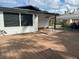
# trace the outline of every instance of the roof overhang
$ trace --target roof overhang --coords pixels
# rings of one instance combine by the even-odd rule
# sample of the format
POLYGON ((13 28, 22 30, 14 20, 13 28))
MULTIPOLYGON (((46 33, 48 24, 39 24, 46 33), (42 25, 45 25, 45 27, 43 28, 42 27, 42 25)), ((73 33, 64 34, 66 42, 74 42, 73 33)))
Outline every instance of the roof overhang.
POLYGON ((57 19, 63 19, 61 20, 67 19, 65 20, 69 19, 67 20, 72 19, 79 19, 79 14, 67 14, 65 15, 57 16, 57 19))
POLYGON ((56 13, 50 13, 42 11, 37 11, 26 9, 14 8, 1 7, 0 6, 0 11, 7 12, 19 13, 30 14, 41 14, 54 15, 60 15, 56 13))

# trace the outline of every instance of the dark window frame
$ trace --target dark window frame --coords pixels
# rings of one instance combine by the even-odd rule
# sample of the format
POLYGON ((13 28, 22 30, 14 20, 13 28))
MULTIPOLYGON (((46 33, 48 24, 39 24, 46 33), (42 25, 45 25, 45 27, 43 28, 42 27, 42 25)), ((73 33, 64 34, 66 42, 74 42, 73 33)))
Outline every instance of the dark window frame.
POLYGON ((21 14, 21 26, 33 26, 33 14, 21 14))
POLYGON ((19 13, 6 12, 3 12, 4 20, 4 27, 15 27, 20 26, 19 15, 19 13), (11 16, 12 16, 12 17, 11 18, 11 16), (13 19, 12 20, 12 18, 13 18, 13 19))

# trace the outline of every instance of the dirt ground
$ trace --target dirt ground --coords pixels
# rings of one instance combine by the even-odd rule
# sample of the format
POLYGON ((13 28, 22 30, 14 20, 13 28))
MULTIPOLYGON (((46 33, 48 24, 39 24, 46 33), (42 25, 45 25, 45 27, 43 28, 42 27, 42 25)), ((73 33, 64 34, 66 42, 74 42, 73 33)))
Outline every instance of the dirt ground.
POLYGON ((68 32, 70 31, 64 32, 58 32, 52 31, 54 32, 48 31, 38 31, 40 32, 25 34, 14 35, 6 36, 0 36, 0 59, 77 59, 79 56, 79 32, 68 32))

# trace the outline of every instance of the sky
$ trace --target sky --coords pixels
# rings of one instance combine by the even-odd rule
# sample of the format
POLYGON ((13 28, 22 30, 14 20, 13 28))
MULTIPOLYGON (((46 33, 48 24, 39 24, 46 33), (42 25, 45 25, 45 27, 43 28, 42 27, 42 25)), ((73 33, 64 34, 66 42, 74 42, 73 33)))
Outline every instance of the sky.
POLYGON ((75 10, 73 9, 78 9, 79 7, 79 0, 0 0, 0 6, 5 7, 15 7, 19 6, 32 5, 37 7, 42 10, 50 12, 59 13, 64 13, 64 11, 70 10, 71 12, 75 10))

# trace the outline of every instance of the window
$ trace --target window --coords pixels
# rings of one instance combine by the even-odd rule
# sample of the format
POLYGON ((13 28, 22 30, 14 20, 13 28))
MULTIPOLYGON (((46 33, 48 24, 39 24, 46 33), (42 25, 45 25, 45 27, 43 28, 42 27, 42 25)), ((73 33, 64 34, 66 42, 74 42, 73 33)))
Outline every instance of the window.
POLYGON ((17 13, 12 13, 4 12, 4 26, 7 27, 19 26, 19 14, 17 13))
POLYGON ((32 14, 21 14, 21 26, 33 26, 33 19, 32 16, 33 18, 32 14))

